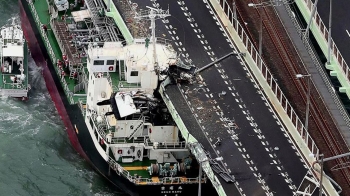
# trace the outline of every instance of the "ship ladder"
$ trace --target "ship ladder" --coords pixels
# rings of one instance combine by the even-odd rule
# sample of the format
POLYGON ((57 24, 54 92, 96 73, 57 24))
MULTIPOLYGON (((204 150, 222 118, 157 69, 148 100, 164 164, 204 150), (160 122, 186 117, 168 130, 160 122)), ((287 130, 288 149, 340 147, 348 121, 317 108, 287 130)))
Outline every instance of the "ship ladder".
POLYGON ((77 71, 75 70, 77 69, 73 69, 70 71, 70 75, 69 79, 75 79, 77 71))

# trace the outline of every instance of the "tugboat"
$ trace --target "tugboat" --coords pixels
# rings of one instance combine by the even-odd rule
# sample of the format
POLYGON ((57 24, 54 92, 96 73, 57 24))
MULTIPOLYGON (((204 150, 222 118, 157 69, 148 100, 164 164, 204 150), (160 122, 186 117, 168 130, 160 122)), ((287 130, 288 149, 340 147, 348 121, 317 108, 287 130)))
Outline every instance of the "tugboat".
MULTIPOLYGON (((177 66, 178 62, 177 54, 170 45, 169 41, 155 37, 154 18, 169 15, 168 11, 164 11, 158 16, 153 8, 141 17, 152 19, 152 36, 136 38, 131 42, 125 40, 113 20, 106 16, 105 11, 106 5, 101 1, 77 1, 57 0, 48 2, 19 0, 22 25, 26 38, 30 40, 29 45, 32 55, 38 66, 42 67, 46 85, 53 101, 64 123, 72 145, 97 171, 114 185, 131 195, 197 195, 199 187, 205 195, 217 195, 215 190, 202 168, 195 149, 201 149, 199 145, 187 142, 189 135, 183 135, 174 121, 171 113, 162 99, 159 92, 160 83, 168 78, 167 71, 170 66, 177 66)), ((203 167, 207 172, 211 167, 203 167)))
POLYGON ((18 98, 24 100, 28 99, 28 92, 30 88, 28 81, 28 63, 27 59, 28 53, 27 44, 24 38, 22 30, 20 26, 16 24, 15 18, 13 18, 11 24, 1 27, 0 34, 0 68, 1 66, 0 75, 0 96, 5 96, 9 97, 18 98))

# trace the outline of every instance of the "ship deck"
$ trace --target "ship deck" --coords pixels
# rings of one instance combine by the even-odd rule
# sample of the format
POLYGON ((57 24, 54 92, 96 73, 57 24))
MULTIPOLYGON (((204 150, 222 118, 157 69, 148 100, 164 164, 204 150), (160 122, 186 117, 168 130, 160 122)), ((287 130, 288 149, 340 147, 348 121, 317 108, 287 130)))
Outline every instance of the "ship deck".
MULTIPOLYGON (((137 161, 130 163, 123 163, 117 162, 127 171, 128 171, 131 176, 136 176, 140 178, 142 178, 151 179, 153 183, 158 183, 162 178, 162 176, 154 176, 150 175, 147 169, 152 164, 157 164, 156 160, 149 160, 148 158, 144 158, 143 161, 137 161)), ((199 180, 196 177, 198 176, 198 170, 195 169, 183 175, 178 174, 177 178, 178 176, 182 182, 186 182, 188 178, 194 179, 191 181, 194 182, 199 180)), ((173 164, 171 164, 170 166, 171 170, 173 168, 173 164)), ((205 181, 205 179, 203 179, 203 184, 205 181)), ((169 183, 175 183, 170 181, 169 181, 169 183)), ((144 182, 138 182, 141 184, 144 182)))
MULTIPOLYGON (((0 95, 8 96, 13 97, 27 97, 28 89, 29 91, 28 72, 28 51, 26 42, 24 45, 24 58, 23 62, 24 73, 26 77, 25 80, 20 83, 15 82, 11 80, 11 76, 12 77, 16 75, 20 75, 21 73, 19 69, 21 67, 17 66, 13 66, 13 70, 9 73, 4 73, 0 70, 0 95)), ((2 67, 1 65, 0 63, 0 67, 2 67)))
MULTIPOLYGON (((57 19, 53 20, 53 26, 51 26, 50 21, 50 17, 48 13, 48 6, 46 3, 42 3, 38 1, 35 1, 34 4, 39 20, 41 24, 46 25, 47 29, 46 34, 51 47, 54 54, 57 59, 63 61, 63 55, 67 55, 68 60, 74 68, 81 72, 88 73, 86 63, 87 58, 83 54, 82 56, 83 51, 79 51, 68 42, 71 40, 71 35, 66 31, 67 27, 66 23, 62 19, 62 15, 65 15, 65 18, 69 18, 72 16, 71 11, 63 12, 58 13, 57 19), (58 37, 58 39, 56 38, 55 33, 58 37)), ((61 76, 61 82, 64 88, 65 88, 65 92, 70 101, 71 104, 78 103, 85 104, 86 98, 86 94, 85 90, 79 87, 77 78, 74 78, 72 73, 69 73, 64 67, 65 73, 63 76, 61 71, 57 65, 56 70, 57 74, 61 76)), ((114 86, 114 90, 118 89, 119 79, 119 73, 115 72, 110 72, 112 73, 108 73, 110 80, 114 86)), ((74 0, 69 0, 70 3, 74 3, 74 0)), ((42 26, 37 24, 38 28, 42 28, 42 26)), ((66 19, 66 22, 69 22, 69 19, 66 19)))
POLYGON ((146 169, 148 169, 146 168, 152 165, 150 164, 155 164, 156 162, 157 161, 150 160, 146 158, 145 157, 143 161, 137 161, 130 163, 124 163, 118 162, 122 167, 130 173, 130 175, 135 176, 133 175, 141 176, 141 178, 152 178, 152 177, 146 169))
MULTIPOLYGON (((61 19, 62 13, 60 13, 58 19, 52 23, 56 26, 52 27, 49 21, 50 20, 48 12, 48 4, 36 1, 35 0, 34 5, 37 13, 41 24, 45 24, 48 29, 46 33, 49 42, 51 46, 52 50, 57 58, 63 61, 63 54, 67 55, 68 59, 72 64, 77 65, 81 63, 82 66, 86 61, 86 57, 78 58, 76 49, 69 44, 69 35, 66 31, 66 27, 65 23, 61 19), (61 38, 61 43, 62 49, 66 51, 66 53, 63 53, 53 31, 54 28, 61 38)), ((56 67, 56 71, 58 75, 61 75, 61 82, 65 89, 65 92, 68 98, 69 96, 71 104, 81 101, 85 104, 85 96, 86 94, 84 90, 75 89, 78 81, 68 71, 62 77, 62 73, 59 68, 60 67, 56 67)), ((72 14, 68 11, 65 15, 69 16, 72 14)), ((84 66, 85 72, 87 74, 86 66, 84 66)), ((42 28, 43 27, 37 24, 38 28, 42 28)))

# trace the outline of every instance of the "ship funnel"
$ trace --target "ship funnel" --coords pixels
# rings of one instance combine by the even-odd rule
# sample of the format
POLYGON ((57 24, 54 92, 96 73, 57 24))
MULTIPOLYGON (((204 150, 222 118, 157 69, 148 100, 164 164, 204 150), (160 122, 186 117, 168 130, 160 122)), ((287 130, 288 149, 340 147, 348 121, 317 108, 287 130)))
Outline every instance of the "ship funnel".
POLYGON ((106 105, 110 105, 111 104, 110 99, 106 99, 108 100, 104 100, 102 101, 97 103, 98 106, 106 105))

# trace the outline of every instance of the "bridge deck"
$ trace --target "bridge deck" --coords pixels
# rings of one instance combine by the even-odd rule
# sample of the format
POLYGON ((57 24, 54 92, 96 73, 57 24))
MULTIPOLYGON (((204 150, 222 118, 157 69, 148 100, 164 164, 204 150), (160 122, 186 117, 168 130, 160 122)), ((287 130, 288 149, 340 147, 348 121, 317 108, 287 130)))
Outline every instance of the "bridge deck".
MULTIPOLYGON (((217 175, 227 195, 239 195, 237 188, 247 195, 264 195, 268 194, 285 195, 292 195, 306 173, 305 167, 288 136, 261 92, 249 74, 240 57, 231 57, 200 73, 203 78, 203 84, 184 85, 180 86, 170 84, 166 88, 166 93, 175 107, 190 134, 194 136, 210 154, 212 158, 223 156, 223 163, 221 167, 229 173, 235 176, 237 184, 227 183, 224 179, 217 175), (222 97, 217 96, 224 91, 228 94, 222 97), (216 142, 219 137, 221 141, 221 146, 216 142)), ((154 6, 164 9, 170 8, 171 17, 168 17, 164 20, 157 20, 157 35, 174 41, 173 47, 186 62, 191 62, 199 68, 233 51, 233 47, 210 8, 206 1, 194 3, 190 0, 182 1, 163 0, 155 2, 136 0, 139 8, 147 6, 154 6)))
MULTIPOLYGON (((182 95, 177 85, 168 85, 166 88, 166 92, 168 95, 189 132, 200 142, 206 151, 208 151, 212 158, 214 158, 217 156, 215 151, 204 132, 198 123, 196 119, 191 110, 187 104, 187 102, 182 95)), ((235 158, 228 162, 225 160, 227 164, 240 166, 241 171, 244 172, 249 171, 251 176, 253 175, 240 154, 235 148, 231 148, 233 157, 235 158)), ((218 178, 224 189, 227 195, 240 195, 236 186, 234 183, 226 183, 225 180, 218 175, 218 178)), ((217 129, 224 128, 222 124, 218 123, 214 125, 217 129)), ((254 188, 254 180, 247 180, 247 183, 251 183, 254 188)), ((211 105, 207 105, 204 111, 210 110, 211 105)), ((216 116, 214 121, 220 121, 216 116)), ((222 168, 226 168, 224 165, 220 164, 222 168)), ((231 142, 232 147, 235 145, 231 142)), ((210 113, 207 114, 210 115, 210 113)))

